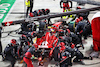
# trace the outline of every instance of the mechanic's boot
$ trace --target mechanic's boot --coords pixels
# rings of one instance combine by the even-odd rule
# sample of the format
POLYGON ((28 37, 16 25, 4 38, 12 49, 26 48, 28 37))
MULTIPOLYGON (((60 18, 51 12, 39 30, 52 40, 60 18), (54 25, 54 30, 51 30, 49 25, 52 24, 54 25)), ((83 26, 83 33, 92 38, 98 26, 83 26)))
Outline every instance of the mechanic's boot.
POLYGON ((74 62, 79 63, 83 65, 85 65, 85 63, 81 60, 83 59, 74 59, 74 62))
POLYGON ((80 61, 80 64, 84 65, 86 64, 82 61, 80 61))
POLYGON ((2 61, 5 61, 5 57, 4 53, 1 53, 2 57, 2 61))
POLYGON ((82 45, 81 43, 81 47, 84 49, 83 43, 82 45))
POLYGON ((86 35, 85 37, 84 35, 84 39, 87 39, 86 35))
POLYGON ((76 48, 78 48, 82 47, 81 44, 80 46, 76 46, 76 48))
POLYGON ((99 53, 94 51, 95 52, 93 52, 89 55, 92 57, 98 58, 99 57, 99 53))
POLYGON ((90 56, 89 59, 92 60, 93 60, 93 57, 90 56))
POLYGON ((84 49, 84 45, 82 48, 84 49))

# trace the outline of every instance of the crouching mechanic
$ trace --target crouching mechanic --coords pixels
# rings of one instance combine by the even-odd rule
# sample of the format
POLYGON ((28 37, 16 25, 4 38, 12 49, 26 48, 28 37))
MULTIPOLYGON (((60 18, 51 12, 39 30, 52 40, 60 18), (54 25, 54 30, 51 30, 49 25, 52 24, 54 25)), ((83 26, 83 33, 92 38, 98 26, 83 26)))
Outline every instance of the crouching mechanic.
POLYGON ((33 46, 29 48, 25 54, 23 58, 23 59, 27 65, 27 67, 34 67, 31 60, 32 55, 35 54, 35 50, 36 50, 34 46, 33 46))
POLYGON ((3 59, 3 60, 7 60, 11 62, 12 67, 14 67, 17 57, 17 46, 19 45, 15 39, 12 39, 10 44, 8 44, 4 50, 3 59))
POLYGON ((91 56, 87 57, 83 55, 83 53, 76 48, 74 44, 72 44, 71 47, 63 45, 62 46, 66 47, 64 48, 62 54, 61 52, 61 56, 60 67, 68 67, 69 65, 72 66, 72 63, 75 62, 81 62, 79 63, 84 64, 82 60, 86 59, 91 60, 93 59, 91 56))

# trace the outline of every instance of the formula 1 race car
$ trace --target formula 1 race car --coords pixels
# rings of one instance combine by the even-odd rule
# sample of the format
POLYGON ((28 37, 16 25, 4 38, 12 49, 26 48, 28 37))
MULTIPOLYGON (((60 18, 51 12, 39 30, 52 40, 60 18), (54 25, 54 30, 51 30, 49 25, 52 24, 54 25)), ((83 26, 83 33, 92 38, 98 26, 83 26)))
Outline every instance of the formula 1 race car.
MULTIPOLYGON (((81 14, 86 12, 98 10, 100 9, 100 7, 93 7, 95 8, 82 9, 78 9, 80 10, 73 11, 62 13, 53 14, 49 14, 50 10, 49 9, 45 9, 37 10, 32 13, 30 13, 30 17, 23 20, 8 22, 6 22, 2 23, 2 26, 7 26, 8 24, 8 26, 22 23, 21 27, 21 31, 16 33, 23 35, 20 38, 19 36, 20 40, 20 44, 18 46, 18 52, 17 50, 18 58, 16 59, 22 59, 25 53, 30 47, 34 46, 36 50, 34 56, 38 58, 39 60, 39 65, 43 65, 43 62, 44 58, 49 58, 49 60, 52 60, 54 58, 55 61, 59 61, 60 65, 60 67, 68 67, 69 65, 72 66, 72 60, 75 62, 80 62, 81 60, 86 58, 87 59, 92 59, 92 57, 84 57, 84 56, 78 49, 77 44, 81 44, 81 47, 85 48, 84 47, 82 43, 82 35, 85 35, 84 32, 85 31, 89 30, 90 31, 89 34, 91 31, 90 26, 91 26, 88 22, 88 21, 89 20, 85 19, 86 22, 84 22, 84 16, 82 20, 78 20, 78 22, 71 23, 71 21, 68 23, 64 21, 63 22, 61 18, 61 22, 51 23, 51 24, 49 23, 51 18, 53 18, 65 16, 74 14, 78 14, 76 16, 78 15, 77 19, 78 18, 79 18, 83 15, 81 14), (39 22, 39 24, 35 23, 35 21, 39 22), (80 25, 83 24, 82 26, 80 25), (71 33, 73 32, 74 34, 71 33), (27 27, 27 31, 26 29, 27 27), (75 58, 73 57, 77 57, 75 58), (74 60, 72 59, 74 58, 74 60), (90 28, 87 28, 88 27, 90 28)), ((85 37, 89 35, 91 34, 86 35, 85 37)), ((65 20, 64 18, 63 20, 65 20)))
MULTIPOLYGON (((31 33, 31 36, 33 36, 36 37, 36 43, 35 43, 29 46, 31 46, 33 45, 33 46, 35 46, 36 49, 37 49, 36 53, 34 54, 35 57, 38 57, 38 58, 41 57, 42 58, 42 61, 44 58, 49 58, 51 60, 53 57, 56 61, 58 60, 58 55, 54 55, 57 54, 57 52, 55 48, 57 46, 57 43, 58 43, 58 33, 57 33, 57 29, 59 29, 59 27, 61 25, 62 22, 58 22, 52 25, 52 26, 48 26, 48 28, 45 31, 44 26, 41 27, 41 29, 39 30, 39 32, 36 33, 36 32, 35 32, 34 31, 31 33), (50 29, 50 27, 52 28, 50 29), (53 27, 52 27, 53 26, 53 27), (43 27, 43 28, 42 27, 43 27), (35 35, 35 36, 34 35, 35 35)), ((24 36, 21 37, 23 38, 24 41, 23 43, 25 42, 25 43, 27 43, 26 46, 29 45, 27 42, 29 42, 30 43, 28 39, 27 36, 24 35, 24 36), (25 40, 27 40, 25 41, 25 40)), ((21 48, 18 51, 19 57, 21 57, 21 55, 23 55, 23 54, 19 53, 20 51, 24 50, 21 48)), ((22 43, 21 43, 21 47, 26 45, 22 45, 22 43)), ((42 22, 43 24, 44 22, 42 22)), ((24 34, 25 34, 25 33, 24 34)))

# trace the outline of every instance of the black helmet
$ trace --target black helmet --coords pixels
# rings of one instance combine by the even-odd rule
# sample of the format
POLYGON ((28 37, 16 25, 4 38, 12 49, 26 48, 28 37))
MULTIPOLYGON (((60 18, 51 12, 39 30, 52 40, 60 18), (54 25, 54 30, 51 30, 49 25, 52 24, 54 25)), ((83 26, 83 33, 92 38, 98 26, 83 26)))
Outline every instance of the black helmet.
POLYGON ((42 15, 46 15, 45 9, 41 9, 41 12, 44 14, 42 15))
POLYGON ((44 13, 40 10, 38 10, 37 14, 38 12, 38 16, 40 16, 44 13))
POLYGON ((38 14, 36 10, 33 12, 34 16, 38 16, 38 14))
POLYGON ((59 32, 59 36, 64 36, 64 30, 60 29, 57 31, 59 32))
POLYGON ((50 10, 49 9, 45 9, 46 14, 50 13, 50 10))
POLYGON ((36 24, 34 23, 30 24, 28 24, 27 27, 29 31, 35 31, 36 29, 36 24))

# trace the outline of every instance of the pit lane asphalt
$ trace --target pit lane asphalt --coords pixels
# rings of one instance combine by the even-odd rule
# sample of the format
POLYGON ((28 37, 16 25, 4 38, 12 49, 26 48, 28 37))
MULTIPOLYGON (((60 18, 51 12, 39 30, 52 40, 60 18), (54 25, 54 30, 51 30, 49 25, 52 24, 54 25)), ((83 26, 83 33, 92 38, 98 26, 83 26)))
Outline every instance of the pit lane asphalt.
MULTIPOLYGON (((34 2, 34 6, 33 11, 37 9, 48 8, 51 10, 51 13, 54 12, 52 13, 56 12, 60 12, 64 11, 61 9, 59 4, 60 0, 54 0, 56 1, 50 0, 35 0, 34 2)), ((12 7, 10 12, 18 12, 16 13, 24 12, 22 13, 26 12, 26 9, 24 5, 25 5, 24 2, 24 0, 16 0, 16 1, 13 7, 12 7)), ((20 20, 26 18, 24 16, 26 15, 22 14, 11 14, 9 13, 7 17, 6 17, 4 21, 9 21, 20 20)), ((90 37, 86 40, 83 40, 83 41, 85 48, 84 50, 80 50, 84 53, 83 54, 88 56, 87 50, 88 51, 89 50, 92 43, 92 37, 90 37)), ((1 39, 3 47, 3 50, 8 43, 9 43, 12 38, 17 39, 18 41, 19 37, 13 37, 9 36, 5 38, 3 38, 1 39)), ((54 61, 55 60, 50 61, 47 59, 45 63, 44 67, 55 67, 55 63, 58 63, 54 61)), ((4 31, 8 31, 15 30, 21 27, 19 26, 21 25, 13 25, 15 26, 4 27, 4 31)), ((71 67, 100 67, 100 64, 90 66, 86 66, 79 64, 73 64, 73 66, 71 67)), ((83 61, 87 64, 88 63, 89 64, 90 63, 91 64, 95 62, 96 64, 96 62, 100 62, 100 59, 96 59, 95 57, 95 59, 91 61, 92 60, 85 60, 83 61)), ((1 55, 0 57, 0 67, 7 67, 10 63, 9 62, 5 62, 1 61, 1 55)), ((19 65, 19 61, 17 61, 15 65, 15 67, 24 67, 25 64, 24 63, 20 64, 19 65)), ((86 4, 87 5, 83 6, 87 8, 94 7, 94 5, 90 5, 86 4)), ((38 67, 37 62, 38 61, 34 61, 33 63, 34 67, 38 67)), ((91 20, 91 19, 93 15, 94 14, 90 14, 89 16, 89 20, 91 20)), ((1 35, 5 36, 8 34, 4 33, 1 35)), ((76 4, 74 1, 74 6, 75 8, 76 4)), ((14 33, 13 33, 14 35, 16 34, 14 33)), ((18 36, 20 36, 19 34, 18 36)))

